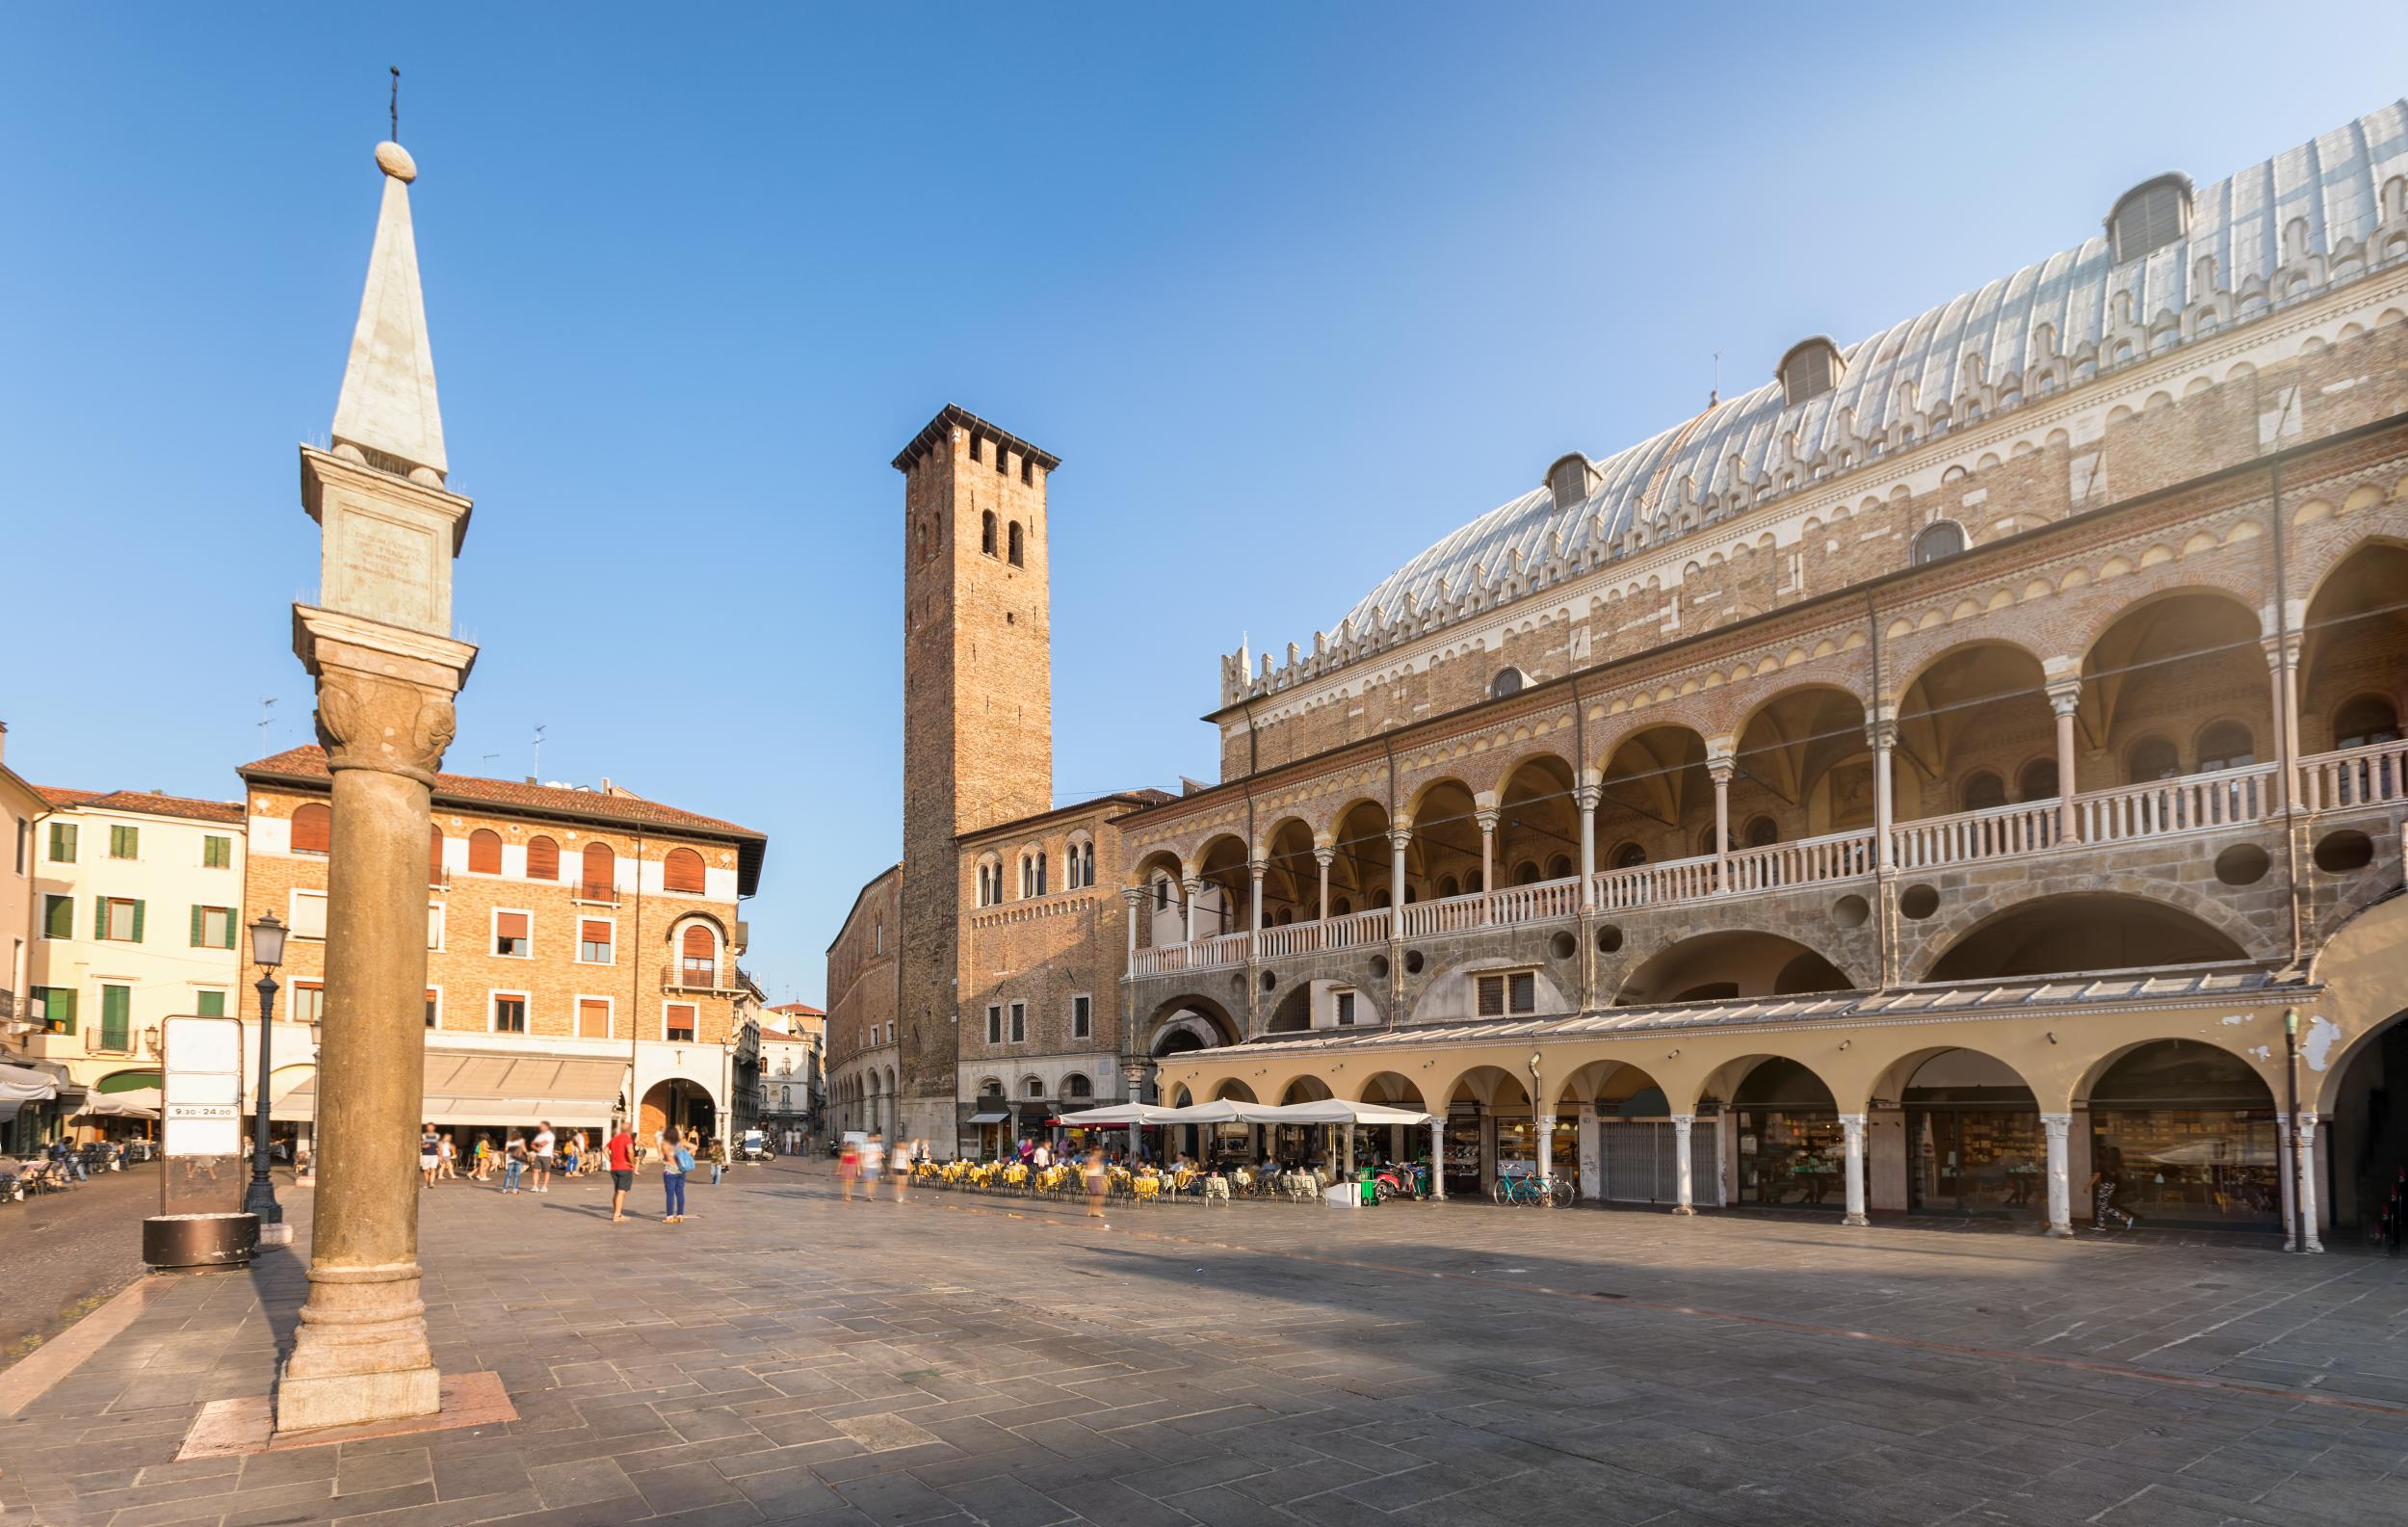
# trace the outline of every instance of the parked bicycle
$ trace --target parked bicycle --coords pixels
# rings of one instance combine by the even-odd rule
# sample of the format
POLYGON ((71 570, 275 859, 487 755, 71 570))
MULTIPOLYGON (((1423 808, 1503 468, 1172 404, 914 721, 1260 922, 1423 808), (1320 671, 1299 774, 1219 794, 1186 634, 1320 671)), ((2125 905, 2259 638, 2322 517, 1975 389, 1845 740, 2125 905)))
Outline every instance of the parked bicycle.
POLYGON ((1552 1174, 1525 1173, 1500 1173, 1493 1181, 1491 1189, 1492 1201, 1501 1204, 1527 1203, 1557 1207, 1568 1207, 1577 1196, 1576 1186, 1568 1179, 1552 1174))

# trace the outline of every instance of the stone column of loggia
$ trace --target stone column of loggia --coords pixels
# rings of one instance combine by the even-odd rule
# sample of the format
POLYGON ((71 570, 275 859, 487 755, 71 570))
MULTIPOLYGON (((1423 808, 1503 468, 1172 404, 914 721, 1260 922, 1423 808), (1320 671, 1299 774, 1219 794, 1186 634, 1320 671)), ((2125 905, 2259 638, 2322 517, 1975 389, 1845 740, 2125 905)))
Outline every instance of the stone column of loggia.
POLYGON ((1443 1200, 1446 1197, 1444 1177, 1444 1142, 1445 1117, 1442 1112, 1434 1115, 1428 1126, 1430 1141, 1430 1194, 1433 1199, 1443 1200))
POLYGON ((1728 893, 1732 888, 1728 876, 1728 851, 1730 838, 1728 819, 1729 786, 1735 771, 1735 761, 1727 756, 1712 756, 1706 762, 1714 792, 1714 850, 1715 893, 1728 893))
POLYGON ((2071 1223, 2071 1198, 2068 1143, 2071 1121, 2071 1113, 2044 1113, 2040 1117, 2046 1139, 2047 1235, 2057 1238, 2070 1237, 2073 1233, 2071 1223))
POLYGON ((1675 1131, 1676 1167, 1676 1201, 1673 1212, 1677 1215, 1694 1215, 1691 1142, 1695 1115, 1683 1113, 1670 1116, 1675 1131))
POLYGON ((2046 691, 2055 718, 2059 794, 2058 841, 2072 844, 2079 836, 2076 803, 2076 726, 2081 687, 2080 677, 2051 682, 2046 691))
POLYGON ((1840 1119, 1845 1136, 1845 1210, 1843 1223, 1848 1225, 1866 1225, 1870 1224, 1866 1212, 1865 1162, 1866 1116, 1862 1114, 1841 1114, 1840 1119))
POLYGON ((1481 923, 1490 922, 1493 900, 1495 836, 1501 814, 1498 808, 1476 809, 1475 816, 1481 837, 1481 923))
POLYGON ((2303 1110, 2295 1118, 2295 1143, 2293 1154, 2295 1163, 2299 1248, 2302 1252, 2320 1253, 2325 1250, 2321 1245, 2315 1176, 2316 1157, 2316 1139, 2318 1118, 2313 1111, 2303 1110))
POLYGON ((1537 1170, 1543 1182, 1552 1175, 1552 1136, 1555 1125, 1555 1116, 1551 1113, 1537 1116, 1535 1121, 1537 1128, 1537 1170))
POLYGON ((1335 856, 1335 846, 1318 844, 1312 849, 1318 871, 1317 921, 1325 924, 1329 917, 1329 870, 1335 856))
POLYGON ((1144 895, 1142 887, 1124 887, 1121 894, 1126 913, 1126 950, 1132 963, 1139 945, 1139 918, 1144 895))
POLYGON ((1205 883, 1201 878, 1190 877, 1182 882, 1186 897, 1185 919, 1186 942, 1192 944, 1199 937, 1199 899, 1205 883))
POLYGON ((1575 796, 1581 819, 1581 904, 1585 909, 1596 907, 1595 815, 1602 800, 1602 787, 1597 785, 1584 784, 1576 788, 1575 796))

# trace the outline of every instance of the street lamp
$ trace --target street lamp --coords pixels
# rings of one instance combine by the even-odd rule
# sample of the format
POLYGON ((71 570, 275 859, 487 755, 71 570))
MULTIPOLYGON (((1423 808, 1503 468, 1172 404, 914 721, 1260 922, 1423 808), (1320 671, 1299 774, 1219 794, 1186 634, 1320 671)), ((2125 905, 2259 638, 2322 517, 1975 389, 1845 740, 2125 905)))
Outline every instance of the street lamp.
POLYGON ((243 1210, 256 1216, 261 1226, 282 1224, 282 1214, 270 1178, 270 1088, 273 1008, 278 986, 272 972, 280 964, 287 929, 269 911, 249 927, 253 961, 263 972, 255 987, 260 998, 259 1068, 255 1107, 253 1169, 243 1210))

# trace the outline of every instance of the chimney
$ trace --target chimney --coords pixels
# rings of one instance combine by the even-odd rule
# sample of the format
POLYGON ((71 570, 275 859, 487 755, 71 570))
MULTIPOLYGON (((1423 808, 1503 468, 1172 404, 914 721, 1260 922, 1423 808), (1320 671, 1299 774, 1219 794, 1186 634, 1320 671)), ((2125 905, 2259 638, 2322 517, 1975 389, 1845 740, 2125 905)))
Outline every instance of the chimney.
POLYGON ((524 777, 524 784, 531 786, 537 785, 538 781, 536 776, 531 775, 524 777))

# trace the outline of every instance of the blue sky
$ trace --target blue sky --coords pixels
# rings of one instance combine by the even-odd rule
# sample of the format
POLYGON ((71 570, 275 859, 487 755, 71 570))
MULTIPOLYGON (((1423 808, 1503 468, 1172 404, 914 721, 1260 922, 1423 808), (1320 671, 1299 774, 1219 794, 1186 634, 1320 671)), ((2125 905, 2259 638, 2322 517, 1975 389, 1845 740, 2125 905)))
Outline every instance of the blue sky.
POLYGON ((0 450, 15 651, 0 699, 11 766, 39 782, 234 797, 238 763, 308 739, 309 686, 289 650, 289 602, 315 585, 316 532, 299 507, 294 443, 329 424, 375 217, 387 65, 404 68, 402 136, 422 168, 413 201, 456 488, 479 501, 456 584, 456 619, 482 648, 449 767, 519 777, 541 723, 545 778, 599 779, 761 829, 772 840, 747 963, 778 996, 823 997, 824 949, 858 885, 899 853, 901 514, 891 457, 944 402, 955 401, 1065 458, 1052 485, 1057 797, 1215 776, 1217 658, 1250 631, 1257 650, 1309 638, 1422 545, 1529 487, 1566 449, 1610 453, 1694 412, 1714 379, 1751 385, 1808 332, 1852 339, 2086 236, 2120 191, 2164 168, 2214 179, 2408 91, 2408 36, 2395 5, 1953 8, 1351 6, 715 8, 9 8, 0 13, 0 450))

